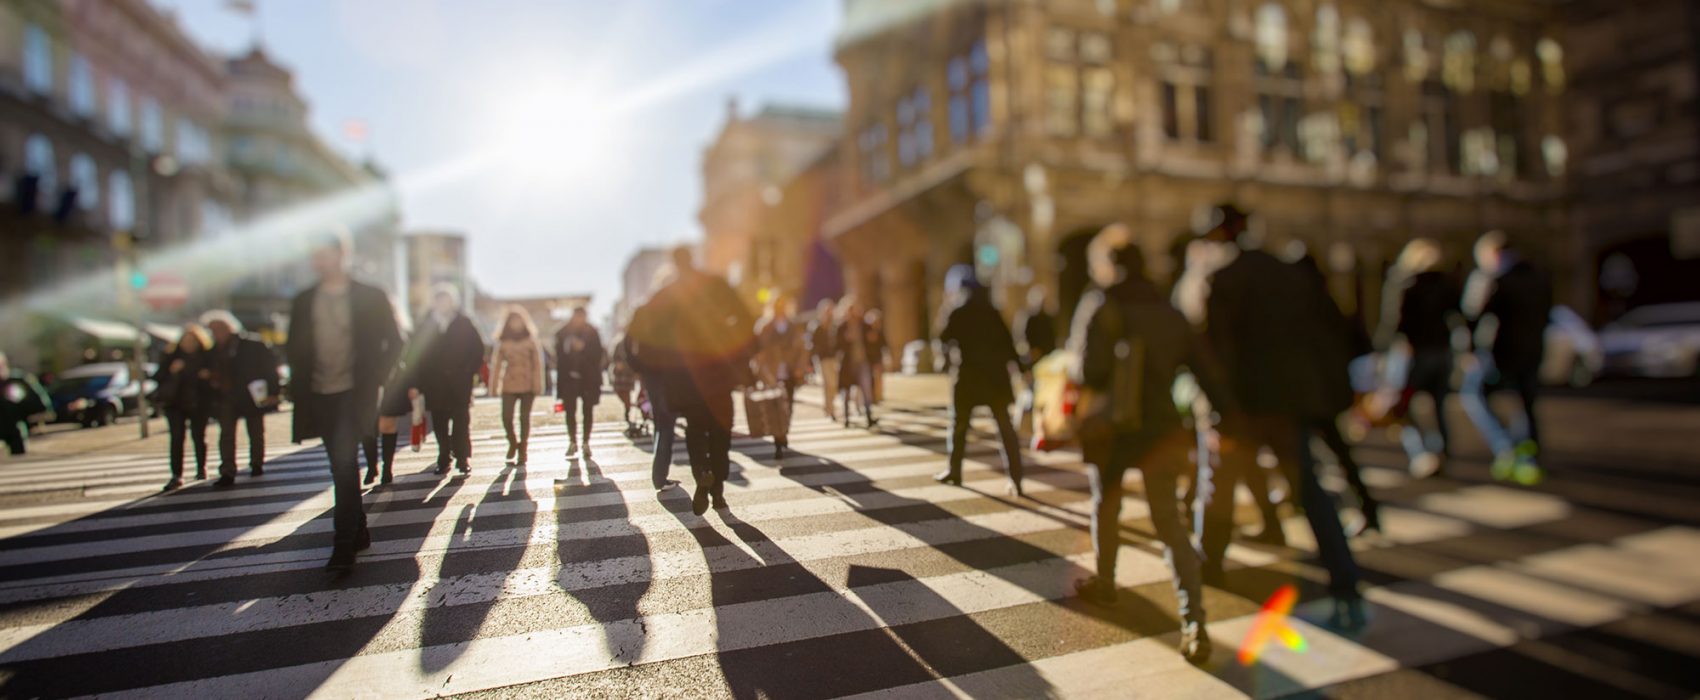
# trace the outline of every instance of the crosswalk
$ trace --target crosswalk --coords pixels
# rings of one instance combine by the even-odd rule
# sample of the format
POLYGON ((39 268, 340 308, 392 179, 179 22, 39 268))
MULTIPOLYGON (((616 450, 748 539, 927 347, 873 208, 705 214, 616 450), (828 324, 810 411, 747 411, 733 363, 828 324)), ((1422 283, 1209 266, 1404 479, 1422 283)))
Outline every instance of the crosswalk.
MULTIPOLYGON (((1353 543, 1369 576, 1372 623, 1351 635, 1324 627, 1319 569, 1301 517, 1289 522, 1290 549, 1234 545, 1229 584, 1205 596, 1219 650, 1210 664, 1195 669, 1175 654, 1174 594, 1140 496, 1124 503, 1120 604, 1103 610, 1070 599, 1072 583, 1091 568, 1088 486, 1076 454, 1031 455, 1026 500, 1007 498, 993 440, 976 441, 962 489, 935 484, 949 426, 936 407, 911 407, 888 413, 877 431, 841 428, 803 406, 793 428, 791 456, 775 462, 765 441, 735 440, 728 511, 692 516, 686 489, 656 495, 649 486, 650 452, 604 425, 594 435, 595 460, 567 460, 560 429, 538 431, 527 468, 502 465, 499 435, 477 435, 473 475, 441 478, 429 472, 431 452, 399 454, 397 482, 365 496, 374 542, 351 577, 334 580, 321 570, 331 542, 329 473, 316 446, 277 454, 262 476, 219 491, 204 481, 165 495, 160 455, 127 454, 21 461, 0 466, 0 497, 79 490, 83 497, 0 509, 0 697, 433 697, 466 693, 550 697, 1268 697, 1344 687, 1700 601, 1700 531, 1588 510, 1544 493, 1469 482, 1411 482, 1392 470, 1372 470, 1391 503, 1382 514, 1387 534, 1353 543), (1290 581, 1305 593, 1293 624, 1308 642, 1305 652, 1273 649, 1253 668, 1232 658, 1268 593, 1290 581)), ((1619 680, 1629 692, 1672 689, 1637 676, 1619 680)))

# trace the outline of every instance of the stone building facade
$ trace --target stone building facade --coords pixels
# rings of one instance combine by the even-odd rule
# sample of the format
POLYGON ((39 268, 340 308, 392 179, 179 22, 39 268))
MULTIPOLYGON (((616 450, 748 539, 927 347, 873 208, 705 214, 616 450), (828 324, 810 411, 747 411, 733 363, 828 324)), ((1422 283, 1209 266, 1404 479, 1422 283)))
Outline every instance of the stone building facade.
POLYGON ((1571 65, 1566 116, 1570 129, 1571 223, 1581 249, 1578 273, 1571 281, 1580 302, 1594 305, 1593 320, 1607 321, 1633 305, 1700 300, 1700 244, 1700 3, 1684 0, 1586 0, 1566 4, 1562 13, 1564 42, 1571 65))
POLYGON ((847 199, 825 224, 825 237, 845 262, 850 289, 884 310, 893 345, 929 336, 947 267, 972 261, 1008 302, 1033 284, 1049 289, 1066 315, 1085 287, 1084 244, 1090 234, 1111 221, 1130 223, 1159 279, 1172 275, 1174 243, 1193 229, 1210 204, 1229 199, 1254 214, 1253 229, 1269 247, 1301 242, 1321 261, 1344 307, 1372 317, 1383 268, 1412 236, 1434 236, 1461 260, 1478 233, 1503 228, 1564 275, 1575 255, 1561 207, 1566 152, 1560 103, 1566 85, 1563 50, 1546 1, 1498 0, 1448 8, 1420 0, 952 0, 925 3, 849 0, 836 55, 850 88, 842 151, 847 199))
POLYGON ((142 0, 17 0, 0 4, 0 182, 0 199, 5 202, 0 241, 7 253, 0 265, 0 295, 35 290, 109 269, 132 249, 155 250, 229 228, 233 188, 218 159, 217 131, 224 117, 222 67, 193 43, 173 19, 142 0))
POLYGON ((756 244, 769 209, 782 204, 784 186, 837 144, 842 129, 838 113, 794 106, 767 105, 749 117, 741 116, 735 101, 728 101, 726 122, 715 141, 706 149, 702 164, 704 195, 698 217, 705 233, 699 262, 708 270, 724 276, 754 305, 761 290, 774 284, 772 246, 756 244))

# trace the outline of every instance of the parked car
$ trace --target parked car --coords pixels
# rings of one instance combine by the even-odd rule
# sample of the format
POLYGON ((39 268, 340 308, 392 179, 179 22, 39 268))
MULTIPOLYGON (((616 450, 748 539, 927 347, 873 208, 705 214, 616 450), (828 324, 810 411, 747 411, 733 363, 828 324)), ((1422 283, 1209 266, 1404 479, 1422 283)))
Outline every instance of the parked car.
POLYGON ((157 388, 151 379, 143 380, 132 379, 129 364, 113 362, 84 365, 62 372, 48 388, 57 422, 74 422, 86 427, 110 425, 120 417, 134 413, 139 405, 139 398, 143 391, 151 393, 157 388))
POLYGON ((1600 340, 1588 323, 1568 306, 1554 306, 1551 311, 1546 336, 1546 348, 1541 370, 1542 383, 1553 385, 1587 386, 1601 373, 1604 357, 1600 340))
POLYGON ((1672 378, 1700 376, 1700 302, 1644 305, 1631 310, 1621 318, 1603 328, 1600 335, 1605 358, 1604 367, 1605 373, 1612 376, 1672 378))

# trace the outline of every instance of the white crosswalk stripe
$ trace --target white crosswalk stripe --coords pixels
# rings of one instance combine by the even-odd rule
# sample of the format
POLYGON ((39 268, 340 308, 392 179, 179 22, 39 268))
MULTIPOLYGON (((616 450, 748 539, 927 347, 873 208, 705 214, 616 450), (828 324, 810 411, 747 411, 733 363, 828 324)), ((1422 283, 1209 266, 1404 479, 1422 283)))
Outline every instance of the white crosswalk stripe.
MULTIPOLYGON (((775 462, 765 441, 737 440, 727 514, 689 515, 686 491, 653 492, 648 454, 609 426, 596 429, 593 464, 561 458, 567 437, 555 427, 534 434, 529 467, 497 466, 504 444, 489 432, 476 435, 474 474, 441 478, 427 471, 434 452, 401 452, 396 482, 365 496, 374 543, 352 576, 339 582, 320 572, 332 533, 328 469, 317 447, 277 451, 265 474, 222 491, 200 483, 162 496, 163 459, 142 453, 32 460, 0 467, 0 497, 67 489, 90 497, 0 509, 0 697, 101 694, 128 697, 429 697, 550 681, 593 685, 608 674, 645 673, 655 695, 958 697, 1106 697, 1158 686, 1174 697, 1265 697, 1323 687, 1700 600, 1699 532, 1678 526, 1551 548, 1499 564, 1460 565, 1368 592, 1382 614, 1360 638, 1346 638, 1310 623, 1326 616, 1313 600, 1298 612, 1309 652, 1269 651, 1263 671, 1248 673, 1230 658, 1260 602, 1231 591, 1211 592, 1218 658, 1201 670, 1174 653, 1171 579, 1137 488, 1123 504, 1124 534, 1117 582, 1132 600, 1104 618, 1070 599, 1072 584, 1094 565, 1087 535, 1092 505, 1077 454, 1031 455, 1025 501, 1007 498, 995 441, 980 439, 971 450, 965 488, 937 485, 929 477, 943 466, 947 426, 941 414, 894 412, 874 431, 843 428, 814 415, 797 417, 790 458, 775 462), (1456 603, 1463 597, 1513 609, 1547 622, 1531 628, 1456 603), (1015 637, 1036 629, 1056 638, 1038 646, 1015 637)), ((1353 547, 1384 551, 1561 521, 1574 511, 1558 499, 1492 486, 1435 491, 1383 511, 1389 535, 1353 547)), ((1290 550, 1232 547, 1234 567, 1318 581, 1301 518, 1293 520, 1290 550)), ((687 466, 673 471, 691 487, 687 466)))

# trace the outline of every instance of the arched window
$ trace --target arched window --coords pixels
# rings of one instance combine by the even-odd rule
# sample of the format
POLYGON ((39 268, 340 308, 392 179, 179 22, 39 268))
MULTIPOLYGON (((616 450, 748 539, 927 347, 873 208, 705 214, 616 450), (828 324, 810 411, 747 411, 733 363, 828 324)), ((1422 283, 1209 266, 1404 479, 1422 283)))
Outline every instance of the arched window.
POLYGON ((1423 34, 1417 28, 1407 28, 1403 35, 1404 72, 1408 81, 1415 83, 1420 83, 1428 78, 1431 70, 1431 57, 1423 34))
POLYGON ((135 207, 134 194, 131 179, 128 173, 121 169, 112 171, 109 177, 109 197, 110 201, 109 220, 111 228, 118 231, 126 231, 132 229, 135 224, 135 207))
POLYGON ((101 190, 97 167, 93 159, 86 154, 78 153, 71 157, 69 165, 69 182, 78 192, 77 202, 80 209, 87 211, 95 209, 99 202, 101 190))
POLYGON ((1563 91, 1566 80, 1563 51, 1559 43, 1549 37, 1544 37, 1536 43, 1536 54, 1541 64, 1541 74, 1543 80, 1550 94, 1558 94, 1563 91))
POLYGON ((1258 8, 1255 21, 1255 40, 1259 61, 1271 72, 1279 72, 1287 63, 1289 46, 1287 30, 1287 18, 1284 9, 1274 2, 1267 2, 1258 8))
POLYGON ((1341 26, 1339 12, 1332 4, 1323 4, 1317 8, 1316 19, 1312 42, 1312 69, 1317 73, 1330 76, 1337 74, 1341 67, 1341 26))
POLYGON ((26 86, 31 90, 39 94, 50 94, 54 87, 54 61, 52 39, 42 27, 32 24, 25 27, 23 73, 26 86))
POLYGON ((1346 71, 1358 76, 1365 76, 1375 71, 1377 63, 1377 51, 1374 40, 1372 24, 1360 17, 1348 21, 1345 27, 1342 46, 1346 71))
POLYGON ((109 80, 107 100, 108 124, 114 133, 125 136, 130 134, 132 126, 132 110, 129 91, 126 83, 122 80, 115 77, 109 80))
POLYGON ((1476 61, 1476 38, 1469 30, 1460 30, 1448 36, 1444 45, 1442 72, 1443 81, 1447 87, 1461 94, 1468 94, 1475 88, 1476 61))
POLYGON ((96 113, 94 77, 89 61, 81 54, 73 53, 70 63, 69 74, 69 104, 74 113, 85 118, 93 117, 96 113))
POLYGON ((37 177, 39 201, 50 201, 57 195, 57 166, 52 142, 46 137, 40 134, 33 134, 26 140, 24 153, 26 172, 37 177))

